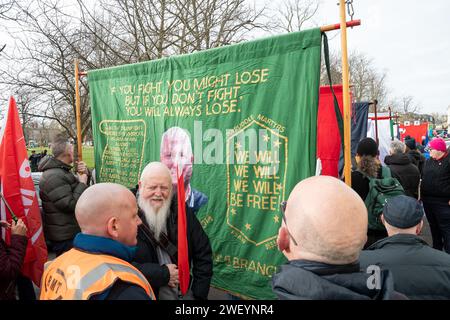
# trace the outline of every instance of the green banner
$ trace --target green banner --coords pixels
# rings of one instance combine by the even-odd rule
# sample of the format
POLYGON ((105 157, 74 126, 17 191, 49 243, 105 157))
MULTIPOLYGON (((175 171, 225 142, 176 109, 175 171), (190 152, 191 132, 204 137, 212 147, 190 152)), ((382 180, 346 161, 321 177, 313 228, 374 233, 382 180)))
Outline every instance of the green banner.
POLYGON ((191 186, 208 196, 208 203, 202 207, 197 216, 210 239, 213 250, 214 267, 213 286, 244 297, 259 299, 275 298, 271 290, 271 277, 276 271, 276 267, 285 262, 285 257, 277 250, 276 237, 283 218, 278 208, 298 181, 315 174, 316 152, 316 128, 320 70, 321 34, 319 29, 305 31, 213 49, 192 54, 88 72, 92 114, 97 182, 118 182, 128 187, 134 187, 143 168, 149 161, 159 161, 162 135, 170 128, 177 127, 186 130, 190 137, 194 161, 191 186))

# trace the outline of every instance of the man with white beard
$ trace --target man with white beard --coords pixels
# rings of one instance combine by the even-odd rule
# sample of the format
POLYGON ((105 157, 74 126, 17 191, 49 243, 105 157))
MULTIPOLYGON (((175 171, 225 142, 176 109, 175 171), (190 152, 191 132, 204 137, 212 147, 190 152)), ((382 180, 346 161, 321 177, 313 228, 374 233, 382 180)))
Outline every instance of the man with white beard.
MULTIPOLYGON (((147 165, 142 172, 139 184, 138 204, 140 209, 140 217, 143 223, 138 232, 138 248, 133 264, 144 274, 151 284, 159 300, 179 299, 178 288, 177 249, 178 230, 177 225, 178 221, 177 216, 178 212, 176 195, 173 191, 171 173, 165 165, 159 162, 152 162, 147 165)), ((186 212, 188 251, 189 263, 191 271, 191 280, 188 293, 182 299, 207 299, 212 273, 212 253, 209 240, 200 223, 191 209, 186 204, 186 212)))

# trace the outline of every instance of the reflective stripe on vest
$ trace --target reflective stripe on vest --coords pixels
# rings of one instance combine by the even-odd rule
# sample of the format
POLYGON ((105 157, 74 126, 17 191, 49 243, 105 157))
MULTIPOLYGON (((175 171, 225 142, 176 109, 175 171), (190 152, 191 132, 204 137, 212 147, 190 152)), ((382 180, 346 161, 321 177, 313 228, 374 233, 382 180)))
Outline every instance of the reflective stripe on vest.
MULTIPOLYGON (((90 298, 90 296, 83 297, 83 294, 93 285, 98 281, 103 278, 106 273, 110 270, 120 272, 124 272, 131 273, 138 277, 142 282, 147 283, 147 281, 143 275, 138 271, 126 266, 119 264, 115 264, 105 263, 98 266, 85 275, 79 282, 79 287, 75 291, 74 296, 74 300, 81 300, 86 299, 86 300, 90 298)), ((153 299, 155 298, 146 290, 150 297, 153 299)))
POLYGON ((113 256, 87 253, 76 249, 71 249, 51 262, 46 264, 42 280, 41 293, 41 299, 49 300, 68 299, 86 300, 97 294, 101 294, 111 288, 116 281, 119 280, 139 286, 143 288, 151 299, 155 299, 153 291, 149 283, 139 270, 129 263, 113 256))

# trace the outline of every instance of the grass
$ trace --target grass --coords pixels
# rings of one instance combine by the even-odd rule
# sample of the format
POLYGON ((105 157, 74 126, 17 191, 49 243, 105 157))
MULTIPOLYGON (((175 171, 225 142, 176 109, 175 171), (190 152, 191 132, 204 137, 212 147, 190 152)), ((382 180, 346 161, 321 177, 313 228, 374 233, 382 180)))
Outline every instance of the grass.
MULTIPOLYGON (((94 147, 88 147, 86 146, 82 148, 82 152, 83 160, 90 169, 91 169, 95 167, 94 156, 94 147)), ((51 154, 51 149, 49 148, 40 147, 36 148, 28 148, 27 151, 28 151, 28 155, 31 155, 31 151, 36 151, 36 153, 41 153, 45 149, 47 150, 47 154, 51 154)))

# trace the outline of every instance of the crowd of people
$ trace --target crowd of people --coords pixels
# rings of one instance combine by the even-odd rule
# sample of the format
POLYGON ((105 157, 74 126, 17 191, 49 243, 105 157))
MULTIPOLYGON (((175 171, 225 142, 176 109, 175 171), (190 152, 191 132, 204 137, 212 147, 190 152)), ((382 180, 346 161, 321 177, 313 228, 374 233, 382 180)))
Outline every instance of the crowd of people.
MULTIPOLYGON (((272 278, 272 291, 281 299, 450 299, 450 155, 443 139, 437 138, 429 142, 430 159, 425 160, 411 139, 392 141, 389 154, 382 165, 378 157, 378 145, 372 138, 359 141, 350 189, 343 181, 332 177, 318 176, 305 179, 297 184, 281 207, 283 221, 278 233, 277 246, 288 260, 272 278), (431 248, 420 236, 425 215, 430 226, 433 243, 431 248)), ((193 158, 189 138, 182 129, 174 128, 165 133, 161 143, 160 162, 151 162, 143 168, 136 190, 131 190, 114 183, 90 184, 92 174, 83 161, 78 162, 75 175, 72 170, 74 147, 63 138, 52 143, 52 155, 39 160, 38 169, 43 172, 40 184, 40 196, 42 201, 44 234, 55 259, 46 264, 39 299, 127 300, 204 300, 208 298, 213 270, 211 243, 195 214, 208 201, 207 196, 190 186, 193 158), (188 255, 191 276, 188 293, 182 295, 179 288, 178 251, 178 210, 176 165, 181 155, 185 158, 182 172, 185 176, 188 255), (72 286, 61 273, 75 265, 78 269, 76 283, 72 286)), ((1 228, 11 228, 11 244, 0 243, 0 299, 15 299, 15 282, 19 276, 27 242, 25 224, 20 220, 11 225, 3 221, 1 228)))

